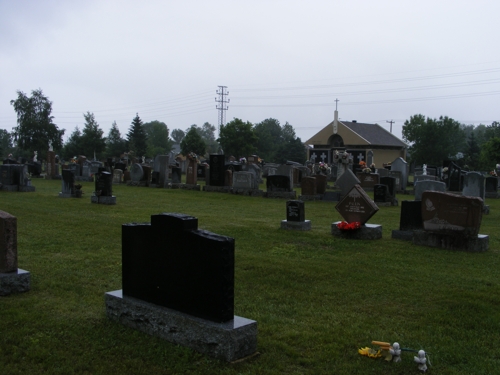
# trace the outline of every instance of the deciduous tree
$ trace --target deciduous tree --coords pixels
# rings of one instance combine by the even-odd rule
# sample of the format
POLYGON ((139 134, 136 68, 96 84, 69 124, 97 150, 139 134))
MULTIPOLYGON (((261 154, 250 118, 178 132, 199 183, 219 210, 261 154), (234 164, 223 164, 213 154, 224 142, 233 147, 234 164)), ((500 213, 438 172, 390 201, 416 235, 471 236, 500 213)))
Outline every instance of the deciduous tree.
POLYGON ((10 102, 17 114, 17 127, 15 127, 13 132, 15 141, 19 149, 31 152, 38 151, 40 155, 45 155, 49 147, 50 142, 54 149, 61 149, 62 145, 62 137, 65 130, 59 130, 57 126, 53 123, 52 108, 52 102, 43 93, 41 89, 33 90, 30 97, 21 91, 17 91, 18 97, 10 102))
POLYGON ((257 137, 254 132, 252 124, 249 122, 243 122, 241 119, 235 118, 226 125, 221 125, 218 141, 222 148, 226 156, 245 157, 254 153, 256 149, 255 145, 257 141, 257 137))
POLYGON ((171 148, 171 142, 169 139, 169 130, 166 124, 162 122, 156 120, 143 124, 144 131, 146 135, 147 139, 147 153, 149 156, 153 156, 161 154, 165 154, 169 152, 171 148))
POLYGON ((182 155, 186 155, 191 152, 201 156, 205 155, 206 149, 206 145, 202 138, 198 132, 195 127, 191 127, 184 138, 182 140, 180 144, 182 155))

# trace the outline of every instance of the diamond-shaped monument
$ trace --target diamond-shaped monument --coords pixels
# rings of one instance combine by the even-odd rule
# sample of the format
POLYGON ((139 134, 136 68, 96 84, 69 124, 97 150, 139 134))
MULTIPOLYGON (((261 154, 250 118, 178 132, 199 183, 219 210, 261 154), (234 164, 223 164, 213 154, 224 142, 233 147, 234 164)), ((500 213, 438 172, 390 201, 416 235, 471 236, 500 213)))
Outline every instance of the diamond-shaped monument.
POLYGON ((369 219, 379 210, 378 206, 372 200, 361 187, 360 185, 356 184, 336 206, 336 209, 341 215, 347 223, 359 222, 362 226, 357 229, 340 229, 338 225, 340 222, 332 223, 331 232, 334 236, 353 239, 378 239, 382 237, 382 225, 366 224, 369 219))

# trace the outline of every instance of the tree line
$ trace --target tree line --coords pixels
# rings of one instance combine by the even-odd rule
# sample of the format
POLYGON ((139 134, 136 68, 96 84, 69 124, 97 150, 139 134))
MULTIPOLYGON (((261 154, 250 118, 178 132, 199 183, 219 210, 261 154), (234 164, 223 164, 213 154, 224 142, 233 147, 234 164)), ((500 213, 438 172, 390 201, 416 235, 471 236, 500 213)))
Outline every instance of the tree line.
POLYGON ((54 151, 66 160, 79 155, 100 159, 111 157, 116 158, 127 152, 131 157, 153 156, 170 152, 175 144, 178 144, 183 155, 193 152, 202 157, 212 153, 224 152, 228 158, 231 155, 238 158, 256 154, 268 161, 283 162, 290 160, 303 163, 306 157, 306 150, 300 138, 296 137, 293 127, 287 123, 281 126, 278 120, 270 118, 254 125, 236 118, 220 128, 219 139, 215 135, 216 127, 207 122, 200 126, 193 124, 185 130, 175 129, 170 132, 166 123, 155 120, 144 124, 138 114, 132 119, 127 135, 123 138, 117 125, 114 121, 106 137, 92 112, 83 113, 83 125, 82 130, 77 126, 71 134, 66 142, 62 142, 65 129, 59 129, 52 115, 52 102, 40 90, 32 90, 31 97, 21 91, 17 91, 17 98, 10 101, 17 115, 17 125, 11 133, 0 129, 0 154, 4 159, 9 153, 28 158, 32 157, 34 151, 38 151, 40 155, 45 155, 51 144, 54 151))
POLYGON ((437 119, 429 118, 421 114, 417 114, 406 120, 403 126, 403 140, 410 144, 408 160, 419 165, 425 164, 442 166, 444 160, 452 160, 461 167, 471 170, 492 171, 500 161, 500 123, 495 121, 490 125, 466 125, 446 116, 442 116, 437 119))

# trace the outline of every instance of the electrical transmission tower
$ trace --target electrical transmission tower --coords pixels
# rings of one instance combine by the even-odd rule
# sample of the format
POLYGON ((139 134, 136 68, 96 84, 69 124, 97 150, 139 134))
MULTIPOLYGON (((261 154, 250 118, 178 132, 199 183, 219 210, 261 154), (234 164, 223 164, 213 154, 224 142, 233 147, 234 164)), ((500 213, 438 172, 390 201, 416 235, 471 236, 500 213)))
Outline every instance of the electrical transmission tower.
POLYGON ((219 104, 215 106, 219 110, 218 123, 218 131, 220 136, 220 127, 224 125, 225 125, 226 115, 225 111, 228 109, 227 103, 229 103, 231 99, 225 99, 225 97, 227 97, 229 93, 227 90, 226 92, 227 86, 217 86, 220 88, 215 92, 218 94, 218 98, 215 98, 215 101, 219 104))

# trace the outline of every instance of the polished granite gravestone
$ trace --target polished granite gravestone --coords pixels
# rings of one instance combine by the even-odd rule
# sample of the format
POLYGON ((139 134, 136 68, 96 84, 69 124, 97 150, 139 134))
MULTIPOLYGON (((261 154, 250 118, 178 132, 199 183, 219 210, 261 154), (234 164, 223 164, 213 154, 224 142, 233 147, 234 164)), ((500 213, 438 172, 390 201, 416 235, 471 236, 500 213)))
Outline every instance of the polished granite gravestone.
POLYGON ((492 176, 490 176, 485 178, 485 198, 491 198, 496 199, 499 197, 498 190, 498 177, 492 176))
POLYGON ((281 220, 281 229, 294 230, 299 230, 306 231, 311 229, 311 220, 305 220, 305 206, 303 201, 299 200, 291 200, 286 202, 286 220, 281 220))
POLYGON ((379 209, 378 207, 357 183, 340 202, 336 205, 336 209, 348 224, 357 222, 361 225, 359 229, 349 230, 342 230, 338 227, 341 222, 334 222, 331 226, 331 234, 337 237, 352 239, 377 239, 382 238, 382 225, 367 224, 367 222, 379 209))
POLYGON ((310 201, 317 200, 321 199, 321 195, 318 194, 317 189, 317 181, 316 176, 304 176, 301 180, 301 195, 299 196, 299 200, 306 201, 310 201))
POLYGON ((413 241, 413 234, 415 230, 423 230, 423 223, 422 219, 421 206, 422 202, 420 200, 408 201, 401 201, 400 225, 398 230, 392 230, 391 238, 409 241, 413 241))
POLYGON ((483 200, 477 197, 466 197, 448 193, 427 191, 422 194, 422 201, 421 208, 423 225, 424 231, 414 231, 413 243, 419 245, 444 248, 454 250, 462 250, 474 252, 487 251, 489 244, 489 236, 479 234, 480 225, 482 220, 483 200))
MULTIPOLYGON (((245 171, 241 171, 232 173, 232 185, 229 191, 233 194, 243 195, 248 196, 263 196, 264 192, 259 189, 259 185, 255 179, 255 174, 251 172, 245 171)), ((230 170, 226 172, 231 172, 230 170)))
POLYGON ((30 272, 18 268, 17 235, 17 218, 4 211, 0 211, 0 296, 4 296, 12 294, 25 292, 30 290, 30 272))
POLYGON ((107 292, 105 298, 108 317, 125 325, 165 339, 171 342, 189 347, 204 354, 228 361, 232 361, 251 355, 256 352, 257 338, 257 322, 234 316, 234 239, 198 229, 198 219, 188 215, 173 213, 165 213, 151 216, 151 223, 131 223, 122 225, 122 277, 123 291, 107 292))
POLYGON ((112 195, 112 191, 113 177, 110 172, 103 171, 95 174, 95 190, 91 198, 91 203, 103 204, 110 205, 116 205, 116 197, 112 195))
POLYGON ((75 190, 74 185, 75 179, 74 170, 70 169, 63 169, 62 172, 62 190, 59 194, 59 197, 66 198, 76 197, 75 196, 75 190))
POLYGON ((210 172, 209 179, 209 186, 224 186, 225 174, 225 159, 224 155, 216 154, 211 154, 209 157, 210 172))
POLYGON ((380 176, 378 174, 374 173, 366 173, 362 172, 356 174, 357 177, 360 181, 360 185, 363 189, 367 190, 368 189, 374 189, 375 185, 379 184, 379 180, 380 176))
POLYGON ((5 164, 0 166, 0 190, 15 192, 35 192, 35 187, 31 185, 31 181, 29 179, 28 166, 24 164, 5 164))
POLYGON ((341 191, 341 195, 344 196, 350 192, 353 187, 357 184, 359 185, 360 181, 359 180, 350 169, 346 169, 346 171, 339 177, 337 179, 335 184, 341 191))
POLYGON ((414 190, 415 196, 414 200, 419 201, 421 201, 423 192, 428 191, 432 191, 445 192, 446 190, 446 185, 444 182, 431 180, 420 180, 414 184, 414 190))
POLYGON ((266 179, 266 186, 267 190, 264 196, 271 198, 279 198, 294 199, 296 198, 296 194, 292 187, 290 177, 283 175, 269 175, 266 179))

